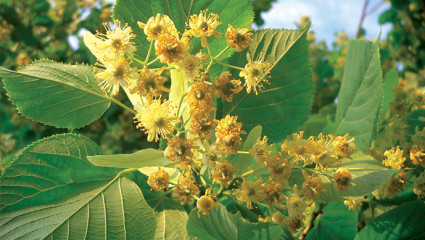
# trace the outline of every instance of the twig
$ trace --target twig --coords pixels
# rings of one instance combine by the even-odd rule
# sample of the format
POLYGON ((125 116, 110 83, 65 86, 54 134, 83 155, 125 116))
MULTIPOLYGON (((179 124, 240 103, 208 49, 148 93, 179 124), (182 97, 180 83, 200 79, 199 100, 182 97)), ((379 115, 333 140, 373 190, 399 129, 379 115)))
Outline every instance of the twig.
POLYGON ((360 35, 360 34, 362 28, 363 22, 366 16, 367 4, 368 6, 369 0, 365 0, 364 2, 362 11, 360 19, 357 30, 356 37, 357 39, 360 35))
POLYGON ((308 225, 301 234, 299 238, 299 239, 304 240, 308 234, 314 226, 314 222, 317 217, 321 214, 323 209, 326 205, 327 204, 319 203, 319 208, 317 210, 313 211, 311 218, 308 225))

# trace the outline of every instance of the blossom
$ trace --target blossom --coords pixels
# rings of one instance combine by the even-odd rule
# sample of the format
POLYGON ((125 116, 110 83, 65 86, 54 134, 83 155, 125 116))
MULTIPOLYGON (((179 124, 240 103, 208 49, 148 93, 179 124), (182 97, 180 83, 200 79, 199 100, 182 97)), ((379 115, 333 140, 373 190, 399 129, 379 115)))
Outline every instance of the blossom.
POLYGON ((164 189, 168 189, 169 187, 168 180, 169 182, 169 175, 165 170, 160 167, 158 167, 158 171, 152 172, 147 181, 148 185, 153 189, 157 191, 160 191, 164 189))
POLYGON ((196 115, 200 115, 204 116, 209 113, 212 109, 213 103, 213 98, 212 87, 204 82, 203 81, 201 82, 197 82, 189 88, 187 96, 186 95, 187 102, 190 108, 190 115, 192 116, 196 115))
POLYGON ((398 149, 393 148, 384 152, 384 155, 386 158, 383 162, 384 165, 388 167, 390 166, 391 167, 394 169, 401 169, 405 166, 403 166, 405 159, 403 156, 403 150, 400 149, 398 145, 397 148, 398 149))
POLYGON ((333 175, 334 181, 335 179, 335 184, 334 186, 337 191, 347 191, 351 185, 355 186, 355 184, 351 182, 352 178, 351 173, 349 170, 350 169, 342 168, 340 169, 338 169, 336 173, 333 175))
POLYGON ((199 187, 193 183, 193 182, 190 178, 182 177, 181 177, 179 182, 176 186, 175 190, 172 195, 177 198, 179 202, 183 205, 192 201, 193 200, 193 196, 199 191, 199 187))
POLYGON ((243 88, 241 85, 241 80, 231 79, 232 76, 229 71, 225 71, 215 78, 214 79, 213 87, 215 88, 214 95, 217 98, 221 97, 222 98, 227 102, 231 102, 233 99, 234 95, 235 95, 240 92, 243 88))
POLYGON ((351 154, 354 152, 355 146, 353 142, 354 140, 354 138, 351 139, 347 141, 348 136, 349 138, 349 133, 348 133, 343 136, 335 136, 331 134, 329 134, 329 137, 334 140, 332 144, 335 149, 335 153, 339 156, 346 158, 351 158, 351 154))
POLYGON ((96 65, 102 68, 95 67, 96 75, 95 75, 99 82, 99 84, 103 90, 108 92, 112 92, 112 95, 117 95, 119 91, 120 84, 126 86, 130 83, 135 79, 137 79, 138 73, 134 70, 123 56, 122 56, 115 61, 111 61, 104 64, 99 63, 96 65))
POLYGON ((207 10, 205 10, 200 12, 200 14, 195 14, 191 16, 190 17, 189 21, 188 26, 190 29, 187 33, 195 37, 200 37, 201 41, 202 47, 206 47, 207 41, 206 37, 212 37, 210 36, 214 35, 219 38, 219 32, 216 31, 216 28, 222 23, 216 20, 219 18, 218 14, 210 13, 207 17, 207 10))
POLYGON ((414 145, 410 151, 410 158, 413 164, 418 165, 420 165, 425 166, 425 154, 424 150, 420 148, 416 145, 414 145))
POLYGON ((256 182, 249 181, 248 179, 244 178, 243 181, 242 185, 242 189, 238 189, 233 193, 237 198, 239 202, 246 202, 247 204, 248 209, 252 209, 253 208, 252 204, 253 202, 257 202, 263 200, 265 197, 264 189, 261 187, 262 178, 258 178, 256 182))
POLYGON ((233 173, 235 172, 233 164, 232 164, 227 160, 224 162, 216 162, 216 164, 215 166, 212 170, 213 179, 213 183, 216 182, 221 183, 226 187, 228 187, 228 182, 230 182, 233 178, 233 173))
POLYGON ((283 193, 284 185, 280 182, 276 181, 271 177, 269 177, 269 179, 267 183, 262 185, 264 186, 263 187, 265 195, 265 201, 271 208, 274 204, 275 205, 279 206, 278 202, 283 202, 287 199, 285 195, 283 193))
POLYGON ((216 130, 216 142, 220 147, 225 155, 232 154, 236 154, 240 147, 242 138, 240 137, 242 124, 237 122, 237 116, 233 116, 227 115, 225 118, 218 121, 218 125, 215 130, 216 130))
POLYGON ((307 198, 311 199, 319 197, 321 194, 326 192, 326 189, 324 188, 324 184, 320 177, 315 176, 314 174, 311 176, 308 175, 305 170, 302 170, 305 180, 304 184, 303 182, 301 193, 307 198))
POLYGON ((249 93, 253 90, 256 95, 258 94, 258 90, 262 90, 264 87, 262 82, 269 83, 267 79, 267 75, 270 71, 273 66, 272 62, 264 61, 265 55, 260 53, 255 61, 251 60, 249 53, 247 53, 248 64, 247 62, 244 69, 240 72, 239 76, 245 78, 245 84, 243 85, 247 87, 247 93, 249 93))
POLYGON ((193 134, 197 134, 201 137, 206 139, 210 139, 211 137, 211 130, 214 129, 217 124, 216 123, 213 119, 211 115, 206 115, 199 114, 201 115, 195 115, 193 116, 189 126, 190 128, 190 133, 193 134))
POLYGON ((173 35, 169 34, 164 34, 159 36, 159 40, 155 42, 156 55, 157 55, 162 63, 174 63, 182 60, 186 57, 189 52, 189 44, 188 39, 184 37, 181 39, 173 35))
POLYGON ((196 204, 197 208, 205 215, 207 215, 214 207, 218 205, 212 198, 211 196, 207 196, 205 195, 200 197, 196 204))
POLYGON ((190 55, 190 54, 184 57, 183 60, 176 62, 176 68, 181 70, 184 76, 187 77, 190 81, 194 81, 200 78, 201 78, 201 73, 200 71, 202 67, 202 63, 203 59, 202 57, 202 53, 200 54, 194 55, 190 55))
POLYGON ((168 79, 160 75, 164 69, 165 68, 162 68, 158 71, 157 72, 150 70, 146 67, 141 70, 141 71, 138 79, 136 83, 136 86, 131 89, 130 92, 131 93, 139 92, 139 94, 146 98, 150 99, 154 97, 160 97, 162 94, 163 85, 167 80, 168 79))
POLYGON ((425 172, 422 172, 418 177, 414 176, 413 191, 417 196, 418 194, 418 198, 424 198, 425 196, 425 172))
POLYGON ((181 138, 178 136, 174 136, 173 138, 168 141, 168 145, 164 153, 164 155, 168 157, 173 161, 178 164, 178 167, 185 169, 186 169, 193 164, 193 151, 195 148, 193 141, 193 140, 189 139, 181 138))
POLYGON ((144 32, 147 37, 148 41, 157 40, 158 40, 161 35, 168 34, 173 36, 178 37, 178 33, 173 21, 166 15, 161 16, 161 14, 157 12, 157 15, 153 17, 149 18, 149 20, 145 23, 139 21, 137 22, 139 27, 145 30, 144 31, 144 32))
POLYGON ((233 48, 238 52, 240 52, 244 50, 244 49, 248 47, 252 40, 251 38, 252 34, 249 29, 245 28, 233 28, 229 23, 229 26, 225 35, 225 37, 227 40, 228 45, 233 48))
POLYGON ((137 128, 143 128, 148 135, 147 141, 154 141, 152 140, 159 141, 159 136, 166 137, 174 131, 174 127, 177 122, 176 108, 169 101, 165 101, 161 104, 161 100, 153 100, 149 105, 137 110, 138 113, 136 114, 135 118, 138 123, 137 128))
POLYGON ((97 37, 103 41, 98 45, 99 50, 109 52, 113 52, 118 56, 124 53, 132 53, 136 51, 136 48, 132 40, 135 36, 133 33, 132 29, 127 23, 123 26, 121 26, 121 22, 115 19, 112 23, 110 22, 108 23, 104 22, 103 24, 106 30, 105 34, 98 32, 96 34, 97 37))
POLYGON ((273 151, 267 150, 268 145, 267 143, 268 139, 265 135, 261 141, 261 137, 258 138, 256 142, 253 146, 252 149, 249 150, 249 152, 254 158, 256 160, 261 163, 264 162, 271 156, 272 152, 273 151))

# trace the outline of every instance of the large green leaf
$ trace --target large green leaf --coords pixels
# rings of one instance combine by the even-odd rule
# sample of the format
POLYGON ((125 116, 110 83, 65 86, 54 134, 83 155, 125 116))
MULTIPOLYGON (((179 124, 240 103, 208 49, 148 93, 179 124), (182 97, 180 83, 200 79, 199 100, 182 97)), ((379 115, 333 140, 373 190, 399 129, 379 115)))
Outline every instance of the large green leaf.
POLYGON ((425 203, 422 201, 411 201, 413 202, 408 202, 379 216, 367 223, 367 224, 359 233, 355 239, 358 240, 367 240, 371 239, 378 240, 404 240, 425 239, 425 203))
POLYGON ((155 232, 156 222, 153 210, 147 204, 139 187, 134 182, 122 177, 115 168, 103 168, 92 165, 85 158, 89 155, 101 154, 101 148, 89 139, 74 134, 63 134, 54 136, 37 142, 26 148, 10 166, 6 168, 0 180, 0 239, 76 238, 131 238, 136 239, 142 234, 148 239, 152 239, 155 232))
POLYGON ((128 168, 137 168, 159 166, 164 166, 168 164, 170 160, 164 156, 164 152, 159 150, 153 149, 143 149, 131 154, 102 155, 88 156, 87 159, 93 164, 97 166, 105 167, 128 168))
POLYGON ((146 239, 153 239, 156 222, 153 211, 145 201, 142 193, 136 184, 126 178, 116 178, 110 182, 101 182, 91 186, 92 190, 88 191, 65 200, 45 205, 38 205, 7 213, 0 214, 0 239, 108 239, 139 239, 141 235, 146 239))
POLYGON ((357 228, 357 212, 347 209, 349 208, 342 203, 344 202, 334 202, 336 203, 331 203, 325 206, 322 214, 317 217, 314 223, 314 226, 308 234, 306 238, 307 240, 320 239, 329 239, 348 240, 352 240, 356 236, 357 228))
POLYGON ((53 61, 42 60, 34 63, 16 72, 0 67, 0 77, 4 78, 5 87, 10 98, 16 105, 20 113, 29 118, 40 122, 49 125, 66 128, 80 128, 98 119, 106 111, 110 104, 111 100, 100 88, 96 79, 90 67, 82 65, 70 65, 52 62, 53 61))
POLYGON ((153 208, 155 212, 158 225, 157 226, 154 239, 158 240, 171 239, 169 240, 180 239, 188 239, 189 237, 186 230, 186 223, 188 218, 187 213, 185 210, 176 199, 171 197, 171 194, 168 194, 162 191, 153 191, 150 186, 146 183, 147 177, 141 174, 138 174, 139 179, 138 182, 141 183, 141 187, 144 193, 145 198, 148 204, 153 208))
MULTIPOLYGON (((262 52, 266 55, 266 59, 275 65, 270 72, 270 86, 266 86, 265 90, 256 95, 254 93, 248 94, 244 91, 236 95, 231 103, 224 102, 222 117, 227 114, 239 116, 238 120, 242 122, 244 127, 248 131, 258 125, 262 125, 264 135, 268 136, 271 142, 276 142, 285 138, 287 135, 292 133, 307 120, 309 114, 312 101, 314 88, 313 87, 311 69, 308 58, 308 44, 306 38, 310 24, 301 30, 258 30, 253 35, 253 40, 249 48, 242 52, 233 55, 229 62, 234 65, 243 67, 247 63, 246 52, 249 52, 251 56, 256 57, 262 52)), ((233 71, 233 76, 239 76, 239 71, 233 71)))
POLYGON ((369 148, 376 131, 382 97, 382 75, 379 56, 379 40, 374 43, 370 41, 358 40, 349 40, 348 47, 341 88, 338 97, 338 104, 335 124, 336 128, 335 135, 344 135, 346 132, 356 139, 356 144, 357 148, 366 152, 369 148))
POLYGON ((350 170, 352 178, 352 182, 357 185, 351 187, 346 191, 337 191, 334 187, 334 183, 328 181, 325 185, 327 192, 322 194, 319 200, 325 202, 338 201, 346 199, 351 199, 360 197, 368 194, 372 192, 389 180, 389 179, 400 170, 393 170, 385 168, 382 164, 375 160, 371 157, 365 154, 357 153, 352 156, 353 160, 348 159, 344 159, 342 164, 337 166, 340 168, 347 168, 350 170))
POLYGON ((385 113, 387 109, 388 110, 390 102, 393 100, 394 96, 393 89, 398 83, 398 72, 396 68, 391 69, 387 74, 386 72, 385 80, 383 86, 383 96, 382 109, 383 113, 385 113))
POLYGON ((245 239, 249 239, 255 236, 251 228, 253 224, 248 223, 244 221, 241 217, 239 212, 235 214, 229 213, 224 205, 220 204, 210 211, 209 214, 205 215, 200 212, 198 216, 198 209, 195 209, 190 213, 188 222, 187 223, 187 231, 190 237, 205 240, 216 240, 223 239, 230 240, 245 239))
MULTIPOLYGON (((229 24, 239 28, 250 28, 253 18, 252 1, 248 0, 208 1, 210 0, 145 0, 139 1, 127 0, 118 0, 114 10, 114 17, 129 24, 137 36, 135 40, 137 47, 137 55, 143 59, 147 54, 150 44, 147 40, 143 30, 138 27, 137 21, 146 22, 151 17, 159 13, 168 15, 174 22, 178 31, 183 33, 186 27, 185 23, 189 20, 190 15, 199 14, 201 10, 207 9, 212 12, 220 15, 219 19, 222 23, 217 30, 221 32, 223 36, 221 39, 212 39, 210 42, 211 49, 214 55, 218 54, 227 44, 224 34, 229 24), (239 14, 234 14, 236 12, 239 14)), ((196 38, 193 44, 194 52, 199 51, 200 42, 196 38)), ((233 50, 229 50, 222 57, 229 57, 233 50)))

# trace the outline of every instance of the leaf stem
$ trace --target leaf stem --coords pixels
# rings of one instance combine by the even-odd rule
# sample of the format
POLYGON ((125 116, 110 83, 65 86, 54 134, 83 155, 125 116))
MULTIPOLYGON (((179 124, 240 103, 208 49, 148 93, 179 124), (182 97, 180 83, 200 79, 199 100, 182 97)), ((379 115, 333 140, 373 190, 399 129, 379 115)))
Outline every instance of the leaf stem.
POLYGON ((111 97, 107 98, 116 104, 129 111, 135 115, 137 114, 137 112, 129 107, 122 103, 116 99, 111 97))
POLYGON ((230 47, 229 46, 225 46, 227 47, 225 48, 218 54, 213 58, 214 60, 218 58, 227 51, 230 47))
POLYGON ((150 62, 145 65, 148 66, 154 63, 158 60, 159 60, 159 57, 156 58, 150 62))
POLYGON ((150 45, 146 58, 144 62, 146 62, 144 63, 148 62, 150 57, 153 46, 153 41, 151 41, 150 45))
POLYGON ((232 65, 222 62, 214 60, 213 61, 221 65, 225 66, 239 70, 241 70, 241 71, 245 69, 237 66, 232 65))

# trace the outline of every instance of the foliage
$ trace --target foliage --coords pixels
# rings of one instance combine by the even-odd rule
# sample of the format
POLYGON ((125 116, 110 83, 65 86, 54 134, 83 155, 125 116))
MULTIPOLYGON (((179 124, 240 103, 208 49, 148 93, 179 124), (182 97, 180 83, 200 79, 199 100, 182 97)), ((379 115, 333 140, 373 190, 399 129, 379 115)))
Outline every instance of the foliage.
MULTIPOLYGON (((117 0, 114 9, 114 20, 104 24, 102 32, 92 34, 99 26, 97 9, 78 26, 89 30, 80 42, 86 44, 74 55, 67 44, 62 61, 82 60, 96 65, 70 65, 49 60, 38 60, 15 71, 12 47, 0 71, 7 94, 21 114, 41 123, 92 136, 100 145, 86 137, 73 133, 57 134, 30 144, 16 157, 8 155, 7 165, 0 177, 0 239, 27 238, 234 239, 300 239, 331 238, 345 239, 390 238, 393 232, 403 239, 423 237, 422 211, 425 194, 425 141, 424 118, 425 94, 405 79, 397 84, 399 74, 395 68, 381 70, 381 63, 388 60, 380 49, 380 41, 352 40, 342 33, 331 51, 324 43, 316 43, 307 18, 303 18, 297 30, 249 30, 253 20, 260 24, 262 19, 253 16, 273 1, 151 1, 117 0), (114 131, 124 142, 116 145, 115 138, 107 142, 114 131), (89 124, 100 131, 74 130, 89 124)), ((9 29, 10 39, 33 49, 37 44, 51 45, 45 34, 58 34, 63 44, 66 35, 78 33, 76 28, 66 34, 59 27, 76 22, 73 13, 82 10, 71 0, 65 12, 52 13, 50 3, 41 0, 29 5, 31 24, 16 18, 21 3, 1 2, 11 12, 2 12, 2 25, 9 29), (32 24, 45 27, 46 33, 15 36, 20 28, 32 28, 32 24), (58 21, 55 13, 68 20, 58 21)), ((2 135, 2 150, 13 151, 11 135, 2 135)), ((5 122, 8 127, 13 125, 9 116, 5 122)))

